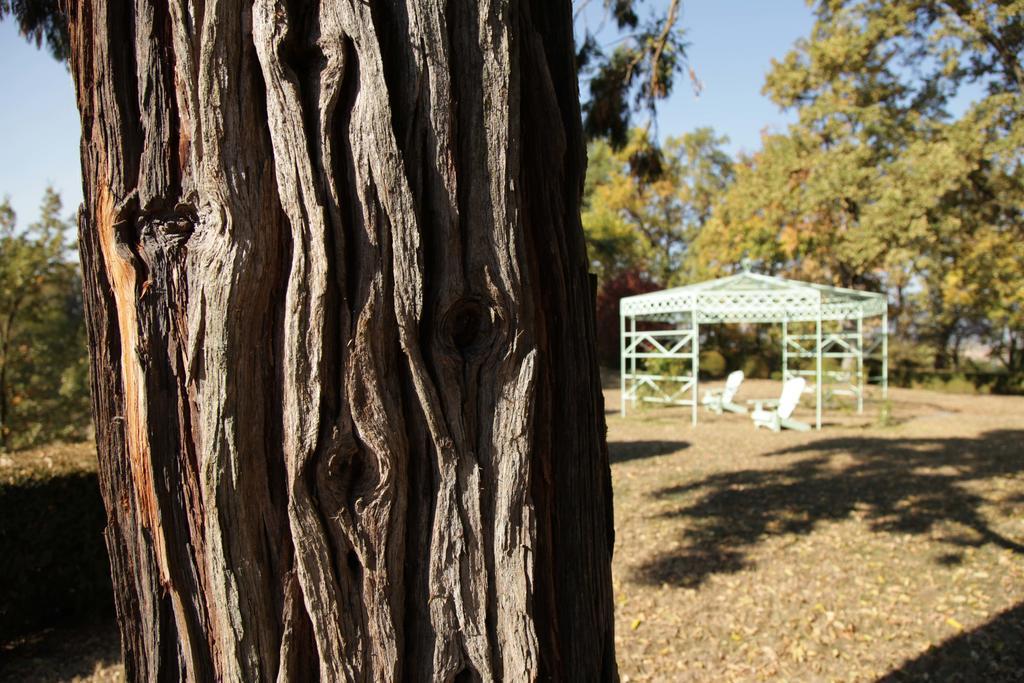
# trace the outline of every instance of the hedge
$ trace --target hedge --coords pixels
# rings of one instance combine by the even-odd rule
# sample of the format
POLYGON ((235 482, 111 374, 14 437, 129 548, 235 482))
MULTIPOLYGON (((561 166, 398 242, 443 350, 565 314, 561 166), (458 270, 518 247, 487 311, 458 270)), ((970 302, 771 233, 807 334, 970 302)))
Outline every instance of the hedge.
POLYGON ((974 393, 1012 395, 1024 395, 1024 376, 1010 374, 1005 372, 937 370, 898 366, 890 369, 890 385, 912 388, 920 388, 957 393, 974 393))
POLYGON ((105 515, 94 466, 83 466, 80 461, 54 463, 46 454, 36 457, 39 466, 25 467, 23 455, 4 456, 0 482, 0 641, 5 641, 32 630, 80 617, 113 612, 113 598, 108 560, 102 534, 105 524, 105 515))

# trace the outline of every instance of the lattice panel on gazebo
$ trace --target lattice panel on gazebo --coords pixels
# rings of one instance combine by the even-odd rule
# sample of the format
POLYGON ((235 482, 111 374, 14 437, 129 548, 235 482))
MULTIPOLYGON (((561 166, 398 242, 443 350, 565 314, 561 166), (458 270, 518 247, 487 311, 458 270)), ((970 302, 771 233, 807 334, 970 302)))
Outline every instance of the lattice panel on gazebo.
POLYGON ((819 319, 831 321, 848 320, 883 315, 886 309, 886 298, 880 294, 794 281, 751 273, 745 273, 714 281, 625 298, 621 302, 622 314, 634 317, 660 317, 670 313, 696 313, 699 322, 779 322, 784 319, 792 321, 813 321, 819 319))

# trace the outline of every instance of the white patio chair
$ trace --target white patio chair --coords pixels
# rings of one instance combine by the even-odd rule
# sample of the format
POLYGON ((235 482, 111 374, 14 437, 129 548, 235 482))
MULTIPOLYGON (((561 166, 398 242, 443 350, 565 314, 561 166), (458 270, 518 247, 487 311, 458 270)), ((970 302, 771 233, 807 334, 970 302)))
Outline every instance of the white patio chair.
POLYGON ((779 432, 783 428, 791 429, 799 431, 807 431, 811 430, 811 425, 792 419, 791 417, 800 400, 807 381, 802 377, 794 377, 784 383, 782 392, 778 400, 757 400, 747 401, 754 403, 755 407, 751 414, 756 428, 765 427, 775 432, 779 432))
POLYGON ((732 401, 745 378, 742 370, 737 370, 728 375, 724 389, 720 390, 706 390, 701 403, 714 413, 721 415, 725 411, 740 413, 747 413, 747 408, 732 401))

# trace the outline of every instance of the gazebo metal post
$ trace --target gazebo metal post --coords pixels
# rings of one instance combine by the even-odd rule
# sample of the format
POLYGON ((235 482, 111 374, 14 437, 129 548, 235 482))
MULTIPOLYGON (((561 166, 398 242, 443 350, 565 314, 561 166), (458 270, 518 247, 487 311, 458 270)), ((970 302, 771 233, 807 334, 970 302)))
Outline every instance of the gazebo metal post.
POLYGON ((822 314, 820 298, 819 299, 816 320, 816 425, 817 430, 821 430, 822 400, 822 373, 823 369, 822 358, 822 314))
POLYGON ((887 310, 883 313, 882 320, 882 397, 884 401, 888 399, 888 314, 887 310))
POLYGON ((784 315, 781 322, 782 332, 782 379, 784 383, 788 378, 788 318, 784 315))
POLYGON ((692 353, 691 365, 692 379, 692 425, 696 427, 698 411, 697 407, 698 403, 699 360, 699 326, 696 309, 691 311, 692 333, 693 335, 691 347, 692 353))
MULTIPOLYGON (((629 317, 630 323, 630 337, 632 349, 630 356, 630 376, 633 388, 637 389, 637 338, 636 334, 637 330, 636 319, 636 315, 629 317)), ((635 410, 637 403, 637 391, 633 391, 632 406, 635 410)))
POLYGON ((863 414, 864 374, 864 360, 863 315, 863 307, 859 307, 857 315, 857 380, 858 384, 857 395, 857 410, 858 414, 863 414))
POLYGON ((628 340, 626 336, 626 315, 620 301, 620 406, 621 416, 625 418, 626 412, 626 357, 628 345, 628 340))

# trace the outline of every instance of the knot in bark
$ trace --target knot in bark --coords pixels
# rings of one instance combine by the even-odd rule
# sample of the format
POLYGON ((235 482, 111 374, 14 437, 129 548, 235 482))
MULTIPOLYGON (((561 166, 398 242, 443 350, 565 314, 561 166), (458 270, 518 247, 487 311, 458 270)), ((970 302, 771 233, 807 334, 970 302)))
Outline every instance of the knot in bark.
POLYGON ((478 355, 492 344, 494 338, 498 313, 493 305, 476 297, 466 297, 457 300, 449 307, 442 320, 442 336, 447 346, 454 352, 466 359, 478 355))

